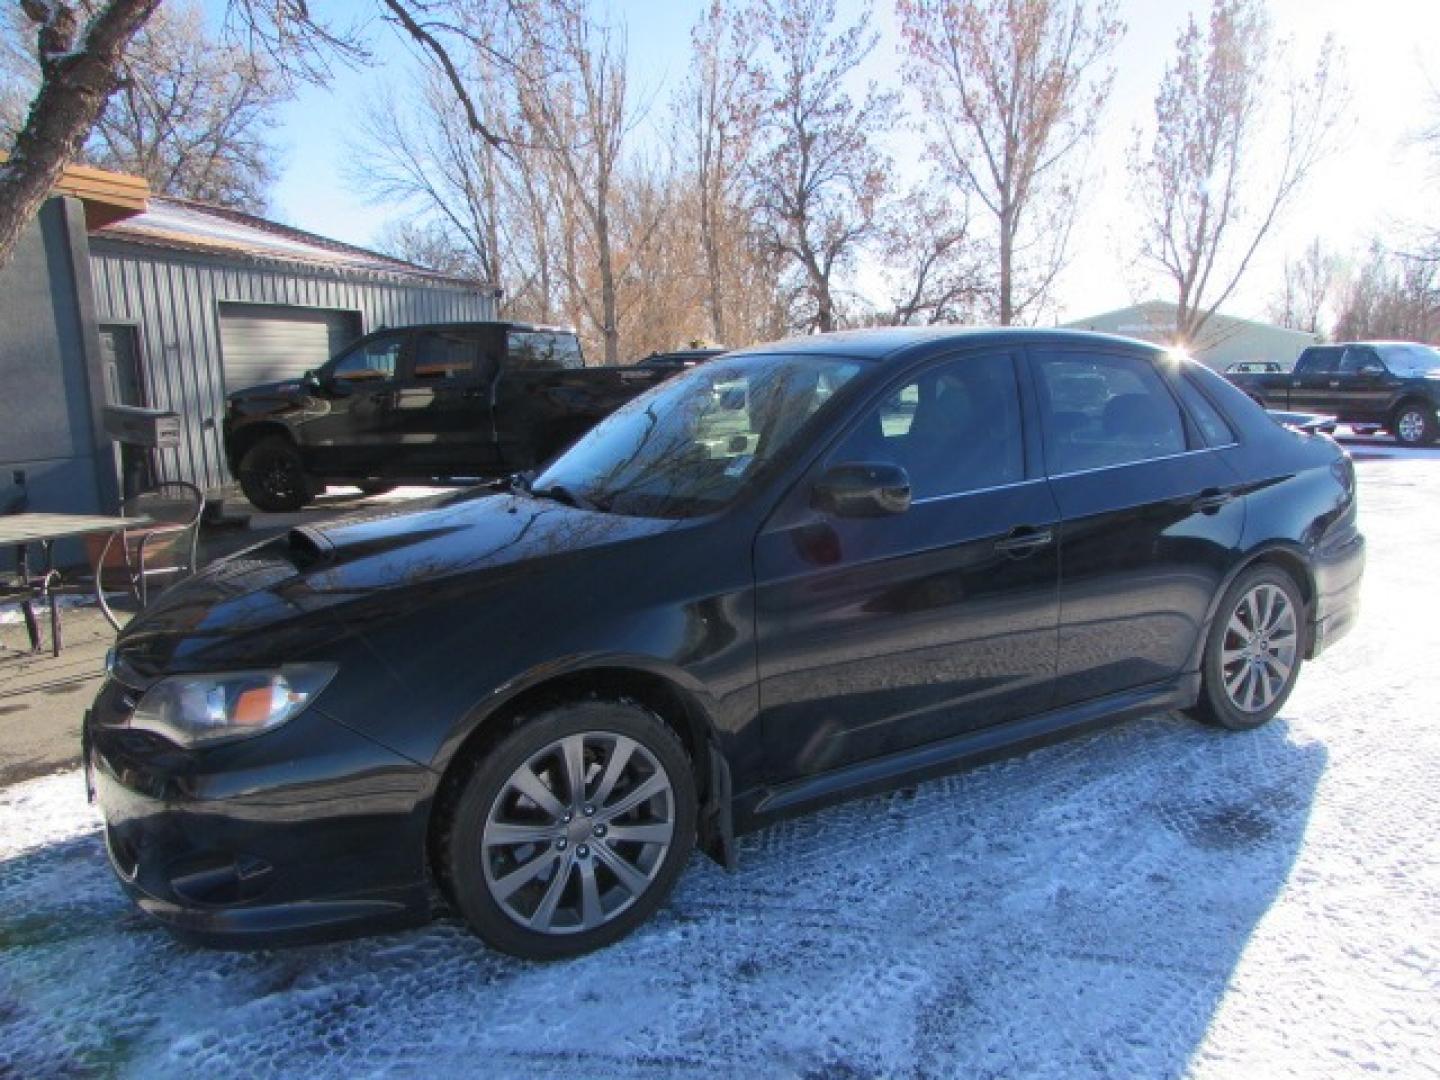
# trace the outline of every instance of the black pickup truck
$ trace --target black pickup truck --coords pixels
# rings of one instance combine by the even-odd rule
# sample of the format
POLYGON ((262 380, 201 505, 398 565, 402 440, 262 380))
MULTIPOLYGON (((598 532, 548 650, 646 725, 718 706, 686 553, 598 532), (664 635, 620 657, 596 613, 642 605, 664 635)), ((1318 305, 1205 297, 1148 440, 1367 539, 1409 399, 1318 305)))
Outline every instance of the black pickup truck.
POLYGON ((370 493, 404 482, 502 476, 542 464, 627 400, 675 373, 675 367, 586 367, 574 331, 515 323, 469 323, 414 326, 378 331, 360 339, 323 366, 299 379, 250 387, 229 395, 223 428, 227 463, 251 503, 265 511, 288 511, 300 508, 329 483, 357 484, 370 493))
POLYGON ((1432 444, 1440 433, 1440 350, 1423 344, 1396 342, 1353 342, 1305 348, 1291 372, 1276 374, 1227 374, 1227 378, 1268 409, 1330 415, 1348 424, 1375 426, 1390 432, 1402 444, 1414 446, 1432 444))

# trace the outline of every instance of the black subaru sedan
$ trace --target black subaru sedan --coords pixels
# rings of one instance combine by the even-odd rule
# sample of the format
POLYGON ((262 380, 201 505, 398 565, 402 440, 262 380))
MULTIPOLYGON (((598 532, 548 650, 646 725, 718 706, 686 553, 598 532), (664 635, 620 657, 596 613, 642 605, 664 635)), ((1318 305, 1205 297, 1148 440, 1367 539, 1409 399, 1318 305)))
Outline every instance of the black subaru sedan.
POLYGON ((535 476, 406 505, 401 511, 304 528, 218 563, 166 594, 125 629, 85 728, 87 767, 104 813, 110 861, 136 903, 184 937, 217 945, 275 944, 415 923, 445 902, 495 948, 535 959, 574 955, 619 939, 658 908, 696 847, 729 864, 737 833, 807 807, 908 782, 1125 717, 1174 708, 1235 731, 1257 727, 1280 711, 1303 666, 1354 624, 1364 558, 1352 463, 1331 439, 1281 427, 1224 378, 1139 341, 1068 332, 931 329, 823 335, 739 351, 686 371, 625 405, 535 476))

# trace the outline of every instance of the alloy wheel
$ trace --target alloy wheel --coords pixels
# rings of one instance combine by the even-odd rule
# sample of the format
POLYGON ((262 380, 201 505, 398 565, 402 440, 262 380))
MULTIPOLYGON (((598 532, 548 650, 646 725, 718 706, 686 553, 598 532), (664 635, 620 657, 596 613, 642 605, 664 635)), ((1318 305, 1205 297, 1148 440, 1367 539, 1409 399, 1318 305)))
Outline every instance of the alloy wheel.
POLYGON ((614 919, 643 895, 660 872, 675 831, 675 798, 670 778, 654 754, 636 740, 612 732, 585 732, 559 738, 529 757, 509 776, 489 810, 481 838, 484 882, 496 904, 516 923, 538 933, 563 934, 592 930, 614 919))
POLYGON ((1426 428, 1426 417, 1419 410, 1409 409, 1400 416, 1397 425, 1397 433, 1402 441, 1406 443, 1418 443, 1423 438, 1426 428))
POLYGON ((1235 707, 1245 713, 1261 713, 1272 704, 1287 684, 1298 655, 1298 622, 1294 605, 1284 590, 1271 582, 1261 582, 1242 596, 1229 618, 1221 648, 1221 670, 1227 696, 1235 707))

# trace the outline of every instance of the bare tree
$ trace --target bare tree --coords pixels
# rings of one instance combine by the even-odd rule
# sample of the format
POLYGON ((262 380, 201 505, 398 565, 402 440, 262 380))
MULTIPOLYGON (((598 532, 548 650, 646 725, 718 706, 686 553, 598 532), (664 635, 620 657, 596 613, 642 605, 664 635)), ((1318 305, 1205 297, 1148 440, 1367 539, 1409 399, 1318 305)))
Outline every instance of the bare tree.
POLYGON ((1207 30, 1190 18, 1177 40, 1175 56, 1162 81, 1155 105, 1155 129, 1147 149, 1138 131, 1129 159, 1132 191, 1144 215, 1140 257, 1175 286, 1177 307, 1177 339, 1193 341, 1216 310, 1233 295, 1259 247, 1331 146, 1344 99, 1333 44, 1327 38, 1310 77, 1278 84, 1274 72, 1281 66, 1262 0, 1214 0, 1207 30), (1271 116, 1272 102, 1280 115, 1271 116))
POLYGON ((1393 339, 1440 343, 1440 263, 1420 258, 1393 254, 1376 241, 1371 245, 1367 260, 1359 269, 1342 296, 1335 332, 1336 340, 1393 339))
POLYGON ((160 0, 111 0, 90 9, 73 0, 21 0, 21 7, 34 32, 41 80, 24 122, 0 170, 0 269, 8 264, 23 227, 35 216, 65 168, 75 157, 117 85, 125 50, 156 8, 160 0))
POLYGON ((612 27, 593 22, 583 0, 547 0, 547 17, 522 21, 522 55, 537 57, 537 67, 554 51, 562 63, 542 85, 527 81, 519 87, 520 108, 533 142, 539 145, 566 194, 562 206, 569 242, 584 244, 598 279, 596 290, 580 287, 578 251, 572 246, 565 268, 584 314, 601 336, 605 364, 620 362, 619 290, 625 258, 616 251, 613 223, 616 193, 626 136, 632 123, 624 36, 612 27))
POLYGON ((1083 178, 1082 161, 1114 74, 1104 68, 1123 32, 1111 0, 1058 0, 898 0, 909 80, 919 91, 933 129, 931 153, 954 185, 977 196, 993 218, 998 263, 995 310, 1001 325, 1032 320, 1042 310, 1065 259, 1071 225, 1083 178))
POLYGON ((691 67, 673 102, 677 140, 677 155, 683 168, 692 175, 697 198, 698 235, 704 258, 707 306, 712 340, 723 342, 731 338, 726 316, 726 258, 733 252, 735 233, 744 229, 742 201, 744 184, 754 149, 759 120, 760 76, 754 61, 758 42, 741 10, 728 9, 720 0, 712 0, 692 30, 691 67))
MULTIPOLYGON (((135 36, 121 63, 119 82, 80 153, 87 163, 144 177, 156 192, 260 211, 275 174, 275 152, 266 137, 276 107, 289 93, 269 64, 236 45, 219 42, 206 29, 203 13, 191 3, 163 6, 135 36)), ((21 18, 12 18, 5 30, 3 60, 12 100, 33 95, 40 73, 21 18)), ((0 109, 0 129, 13 138, 24 120, 12 109, 0 109)))
POLYGON ((888 209, 881 235, 881 252, 888 265, 898 270, 897 291, 884 321, 896 325, 972 322, 991 297, 987 263, 992 254, 988 245, 977 241, 968 206, 956 206, 947 195, 936 190, 939 185, 927 184, 918 186, 888 209))
POLYGON ((1282 287, 1270 304, 1270 317, 1281 326, 1322 335, 1323 318, 1338 285, 1341 266, 1339 258, 1325 250, 1320 239, 1315 237, 1298 258, 1286 260, 1283 270, 1282 287))
POLYGON ((878 227, 880 206, 888 191, 887 160, 878 145, 879 137, 893 125, 897 98, 870 83, 862 100, 854 102, 843 87, 873 50, 878 37, 870 29, 870 8, 865 6, 854 24, 837 29, 835 0, 766 0, 752 18, 773 55, 774 69, 765 76, 767 111, 764 130, 767 146, 751 170, 752 197, 767 246, 795 266, 802 282, 796 291, 806 305, 798 324, 824 332, 836 328, 839 310, 835 273, 849 265, 878 227))

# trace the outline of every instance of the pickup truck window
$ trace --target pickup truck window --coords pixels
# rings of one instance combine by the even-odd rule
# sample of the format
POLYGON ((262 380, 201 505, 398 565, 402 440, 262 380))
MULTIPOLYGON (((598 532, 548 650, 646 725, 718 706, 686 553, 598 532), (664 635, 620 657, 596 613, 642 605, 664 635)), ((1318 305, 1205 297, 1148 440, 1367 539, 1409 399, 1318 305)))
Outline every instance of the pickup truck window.
POLYGON ((1405 377, 1423 377, 1429 375, 1440 375, 1440 350, 1429 346, 1415 344, 1385 346, 1384 351, 1386 365, 1393 373, 1405 377))
POLYGON ((1294 375, 1336 373, 1339 369, 1343 349, 1336 347, 1312 347, 1303 351, 1295 363, 1294 375))
POLYGON ((402 349, 404 339, 400 334, 383 336, 356 346, 336 360, 330 372, 332 377, 348 381, 376 381, 394 378, 402 349))
POLYGON ((416 337, 412 377, 418 381, 448 380, 468 377, 476 372, 481 344, 476 338, 449 331, 425 331, 416 337))
POLYGON ((513 370, 577 369, 585 366, 578 339, 573 334, 538 331, 511 331, 508 336, 508 349, 507 366, 513 370))
POLYGON ((1376 352, 1370 348, 1352 347, 1346 349, 1339 369, 1342 374, 1357 374, 1367 367, 1384 366, 1376 352))

